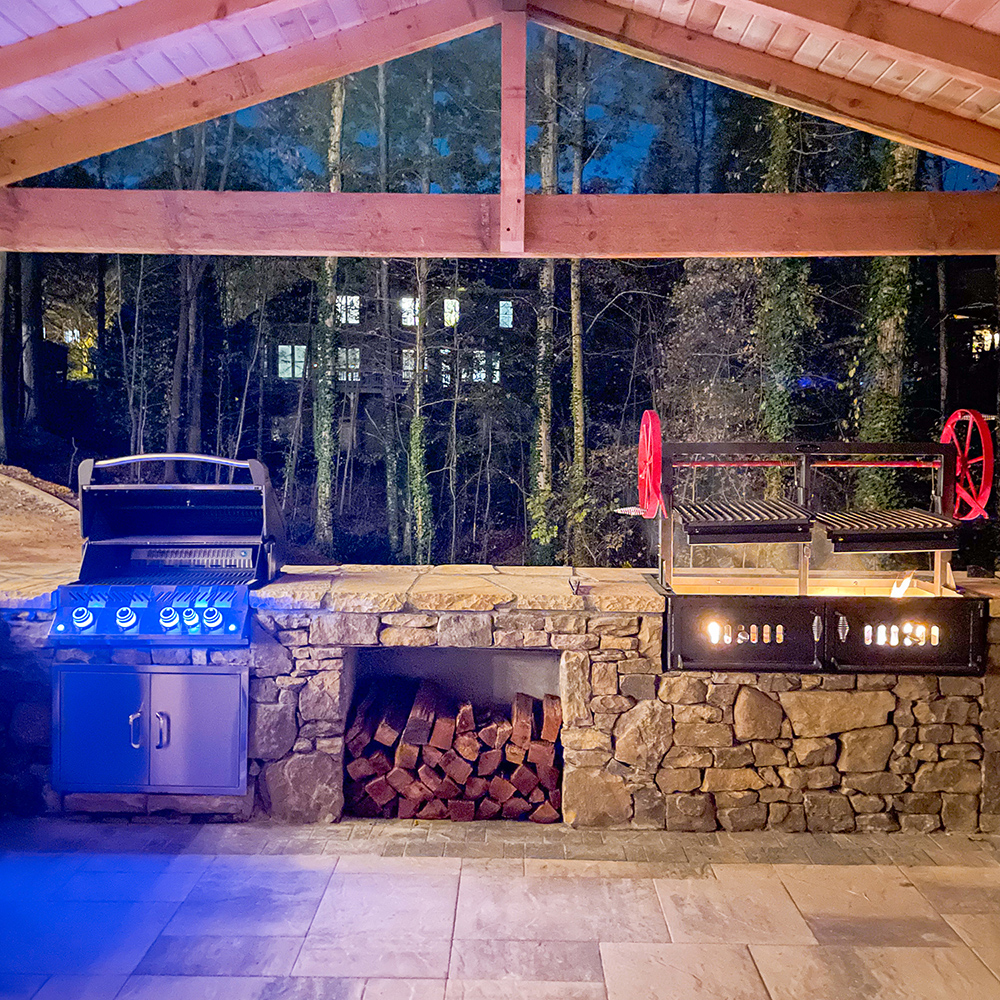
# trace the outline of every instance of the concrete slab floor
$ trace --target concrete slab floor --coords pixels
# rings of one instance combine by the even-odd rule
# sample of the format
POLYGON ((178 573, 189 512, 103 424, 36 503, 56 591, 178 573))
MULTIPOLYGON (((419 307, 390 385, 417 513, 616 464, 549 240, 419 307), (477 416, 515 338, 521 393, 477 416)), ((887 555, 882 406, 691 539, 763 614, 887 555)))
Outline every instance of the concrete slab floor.
POLYGON ((968 993, 980 1000, 1000 1000, 1000 835, 864 835, 575 830, 526 824, 356 820, 325 827, 74 822, 66 819, 0 820, 0 1000, 516 1000, 953 1000, 968 993))

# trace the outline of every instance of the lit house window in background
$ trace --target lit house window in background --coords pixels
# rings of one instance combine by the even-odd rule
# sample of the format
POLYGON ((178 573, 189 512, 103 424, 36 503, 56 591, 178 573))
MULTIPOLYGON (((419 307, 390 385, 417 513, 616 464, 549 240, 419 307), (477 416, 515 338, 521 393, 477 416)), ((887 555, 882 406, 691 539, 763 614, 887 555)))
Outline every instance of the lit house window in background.
POLYGON ((499 300, 499 327, 503 329, 510 329, 513 325, 513 302, 509 300, 499 300))
POLYGON ((401 372, 403 380, 408 382, 413 380, 415 369, 415 349, 405 348, 402 351, 402 370, 401 372))
POLYGON ((458 299, 446 298, 444 301, 444 325, 447 327, 454 327, 458 325, 460 313, 460 304, 458 299))
POLYGON ((416 298, 407 296, 400 299, 401 317, 401 322, 403 326, 417 326, 417 302, 416 298))
POLYGON ((278 377, 284 379, 298 379, 303 377, 305 360, 306 345, 279 345, 277 358, 278 364, 278 377))
POLYGON ((337 357, 338 381, 360 382, 360 347, 337 348, 337 357))
POLYGON ((337 295, 336 300, 336 306, 338 322, 342 325, 356 325, 360 323, 360 296, 356 295, 337 295))
POLYGON ((472 356, 473 364, 471 374, 471 381, 475 383, 489 383, 498 384, 500 380, 500 361, 498 353, 481 350, 472 350, 472 356))
POLYGON ((452 372, 451 349, 447 348, 439 349, 440 381, 441 387, 447 387, 451 385, 452 379, 452 372))

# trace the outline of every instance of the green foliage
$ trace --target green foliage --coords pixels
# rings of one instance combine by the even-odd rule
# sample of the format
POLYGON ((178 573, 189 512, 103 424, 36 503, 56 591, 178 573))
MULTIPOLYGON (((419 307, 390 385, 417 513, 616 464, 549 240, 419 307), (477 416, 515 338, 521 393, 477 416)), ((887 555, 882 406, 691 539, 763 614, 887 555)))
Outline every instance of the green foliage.
POLYGON ((434 536, 433 514, 426 462, 425 420, 421 415, 414 415, 410 422, 408 457, 408 500, 410 509, 412 528, 411 542, 414 559, 419 564, 428 564, 431 560, 434 536))

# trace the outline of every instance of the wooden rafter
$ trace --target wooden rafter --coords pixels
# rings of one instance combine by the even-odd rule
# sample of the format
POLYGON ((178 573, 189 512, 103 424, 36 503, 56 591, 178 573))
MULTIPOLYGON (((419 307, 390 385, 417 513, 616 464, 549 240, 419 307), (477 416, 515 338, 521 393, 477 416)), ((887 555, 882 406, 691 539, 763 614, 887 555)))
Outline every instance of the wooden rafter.
POLYGON ((704 79, 987 170, 1000 172, 1000 130, 898 97, 767 54, 722 41, 601 0, 532 0, 528 18, 566 33, 704 79))
POLYGON ((995 91, 1000 91, 1000 63, 997 36, 962 23, 932 14, 913 6, 906 6, 894 0, 823 0, 822 4, 809 0, 726 0, 727 7, 762 16, 782 25, 796 27, 834 42, 846 41, 859 46, 871 53, 941 72, 995 91))
POLYGON ((500 12, 499 0, 465 0, 457 5, 451 0, 425 0, 419 4, 299 45, 168 87, 89 108, 60 120, 51 116, 0 137, 0 186, 177 129, 193 125, 430 47, 498 23, 500 12))
POLYGON ((621 258, 1000 254, 1000 193, 906 193, 667 195, 527 195, 523 251, 501 253, 499 195, 461 195, 123 191, 10 188, 0 192, 0 251, 97 252, 315 256, 621 258))
POLYGON ((0 90, 106 56, 188 29, 258 8, 268 8, 267 13, 279 13, 300 4, 300 0, 194 0, 140 0, 133 4, 106 12, 0 48, 0 90))
POLYGON ((523 4, 520 10, 511 10, 510 5, 518 0, 505 0, 505 11, 502 18, 501 113, 500 200, 500 247, 503 252, 518 253, 524 250, 524 230, 526 99, 526 66, 527 22, 523 4))

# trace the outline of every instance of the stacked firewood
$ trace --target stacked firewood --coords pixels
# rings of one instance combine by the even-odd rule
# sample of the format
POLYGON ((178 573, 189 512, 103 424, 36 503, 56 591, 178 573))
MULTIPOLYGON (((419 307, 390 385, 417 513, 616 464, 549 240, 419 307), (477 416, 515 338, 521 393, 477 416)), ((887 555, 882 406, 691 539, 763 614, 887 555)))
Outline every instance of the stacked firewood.
POLYGON ((560 771, 556 745, 562 721, 561 701, 556 695, 546 695, 540 704, 528 694, 516 693, 509 717, 476 712, 470 702, 456 703, 431 682, 391 678, 371 682, 359 698, 345 736, 346 757, 345 810, 357 816, 464 820, 500 818, 552 823, 560 819, 560 771))

